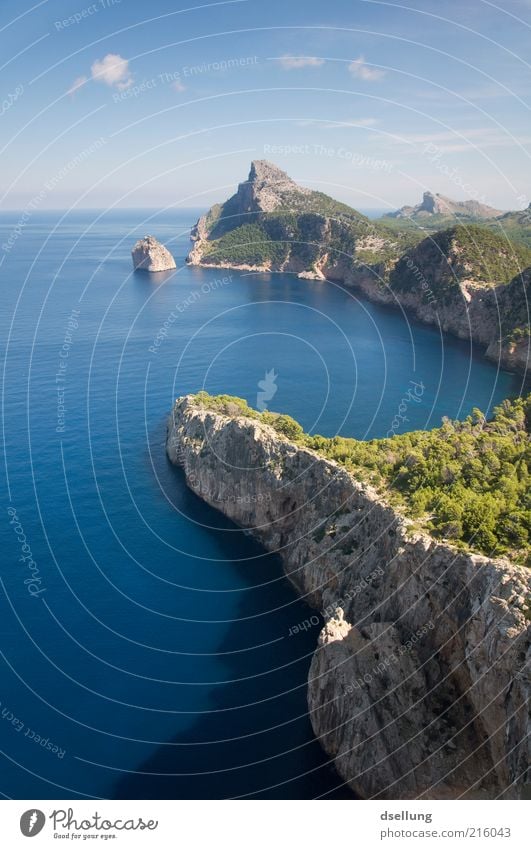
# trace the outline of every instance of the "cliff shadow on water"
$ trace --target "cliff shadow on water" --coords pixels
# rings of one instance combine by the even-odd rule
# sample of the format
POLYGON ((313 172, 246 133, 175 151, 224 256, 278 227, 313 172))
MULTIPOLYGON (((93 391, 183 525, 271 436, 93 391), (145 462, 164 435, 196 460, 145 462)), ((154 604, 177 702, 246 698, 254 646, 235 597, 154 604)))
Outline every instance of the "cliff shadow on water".
MULTIPOLYGON (((283 573, 279 556, 270 554, 218 511, 208 506, 186 486, 184 472, 171 464, 163 450, 152 455, 166 497, 170 500, 178 522, 183 514, 189 523, 198 523, 215 544, 220 562, 214 565, 220 570, 228 570, 236 593, 219 592, 217 614, 220 620, 232 618, 228 625, 219 629, 219 642, 215 652, 222 668, 219 682, 205 687, 205 710, 192 717, 192 723, 158 748, 150 757, 139 763, 134 773, 122 775, 113 788, 112 798, 221 799, 248 795, 252 798, 307 799, 320 797, 354 799, 352 791, 346 786, 313 735, 307 711, 307 678, 310 664, 323 619, 299 598, 283 573), (307 622, 290 636, 290 629, 307 622)), ((197 654, 197 679, 209 680, 212 658, 197 654)), ((201 651, 192 641, 176 648, 182 652, 201 651)), ((175 710, 180 710, 180 688, 176 688, 175 710)), ((200 619, 202 609, 189 612, 200 619)), ((178 654, 174 678, 179 678, 178 654)), ((180 566, 176 554, 176 575, 180 566)))

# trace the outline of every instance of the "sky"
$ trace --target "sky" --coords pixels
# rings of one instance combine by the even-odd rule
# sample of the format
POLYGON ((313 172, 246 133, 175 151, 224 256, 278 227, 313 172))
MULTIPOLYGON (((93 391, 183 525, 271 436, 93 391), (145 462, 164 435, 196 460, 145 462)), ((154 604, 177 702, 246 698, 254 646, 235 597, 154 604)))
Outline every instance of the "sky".
POLYGON ((226 198, 247 175, 251 159, 270 159, 298 181, 360 208, 391 209, 419 202, 425 190, 439 192, 458 200, 474 199, 500 209, 522 209, 531 201, 531 76, 530 72, 531 0, 436 0, 327 0, 237 0, 202 4, 191 0, 31 0, 3 0, 0 6, 1 120, 2 178, 0 182, 0 209, 22 209, 38 203, 39 208, 202 207, 226 198))

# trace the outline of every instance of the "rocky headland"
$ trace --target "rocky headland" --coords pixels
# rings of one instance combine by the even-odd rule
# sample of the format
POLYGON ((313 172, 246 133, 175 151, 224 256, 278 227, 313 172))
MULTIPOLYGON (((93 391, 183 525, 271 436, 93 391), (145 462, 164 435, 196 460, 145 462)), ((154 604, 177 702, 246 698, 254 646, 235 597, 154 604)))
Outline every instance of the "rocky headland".
MULTIPOLYGON (((401 218, 375 221, 324 194, 302 187, 270 162, 254 161, 246 182, 240 184, 235 194, 224 203, 214 205, 197 223, 190 234, 194 244, 187 260, 192 265, 235 268, 245 270, 294 273, 303 278, 335 281, 362 292, 368 299, 402 308, 423 322, 440 326, 442 330, 481 345, 489 357, 505 368, 526 372, 531 362, 529 315, 520 305, 528 302, 531 250, 524 242, 507 238, 516 228, 504 230, 506 216, 493 217, 498 211, 471 201, 458 202, 426 192, 418 213, 438 220, 443 209, 455 218, 453 225, 429 234, 401 218), (463 214, 483 223, 461 223, 463 214)), ((531 237, 531 217, 525 225, 518 219, 519 233, 531 237)))
POLYGON ((167 452, 171 461, 183 468, 190 489, 257 538, 268 551, 279 552, 287 577, 309 604, 319 610, 324 620, 309 673, 308 702, 314 732, 345 781, 362 797, 421 799, 462 798, 520 798, 528 765, 529 634, 529 569, 451 546, 419 530, 371 486, 342 466, 295 442, 261 419, 234 412, 223 414, 192 395, 177 400, 168 422, 167 452))
POLYGON ((170 253, 155 237, 149 235, 136 242, 132 250, 133 269, 149 272, 160 272, 175 269, 176 265, 173 257, 170 253))

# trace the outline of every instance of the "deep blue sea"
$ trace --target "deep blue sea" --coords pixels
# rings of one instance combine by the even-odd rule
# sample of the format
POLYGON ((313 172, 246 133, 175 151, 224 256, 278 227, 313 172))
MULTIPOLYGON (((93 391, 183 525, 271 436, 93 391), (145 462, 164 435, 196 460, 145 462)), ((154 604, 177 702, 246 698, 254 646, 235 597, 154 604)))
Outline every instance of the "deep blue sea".
POLYGON ((6 354, 3 363, 3 517, 0 523, 2 562, 0 596, 0 745, 2 761, 0 793, 16 798, 187 798, 348 796, 312 735, 306 712, 306 675, 319 628, 289 636, 289 629, 312 614, 283 578, 279 562, 185 488, 181 472, 168 464, 164 449, 166 418, 176 395, 199 390, 237 394, 256 407, 260 382, 267 381, 270 408, 292 414, 310 431, 366 438, 439 424, 442 416, 463 417, 475 406, 485 409, 520 390, 519 378, 498 370, 465 342, 441 337, 438 330, 409 322, 401 312, 375 306, 339 286, 282 275, 261 275, 185 267, 189 228, 197 212, 129 210, 109 212, 35 213, 15 231, 20 213, 0 214, 0 278, 0 331, 6 354), (159 237, 176 256, 178 271, 154 276, 132 272, 130 250, 135 239, 149 233, 159 237), (400 406, 410 387, 417 385, 420 400, 400 406))

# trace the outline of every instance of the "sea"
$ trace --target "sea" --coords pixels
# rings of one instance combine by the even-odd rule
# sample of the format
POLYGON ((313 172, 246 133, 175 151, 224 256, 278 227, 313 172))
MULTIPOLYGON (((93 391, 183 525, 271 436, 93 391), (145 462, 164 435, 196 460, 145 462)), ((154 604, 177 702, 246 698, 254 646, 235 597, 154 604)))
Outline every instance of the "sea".
POLYGON ((521 379, 488 362, 474 346, 413 321, 400 310, 372 304, 342 285, 276 275, 187 267, 190 228, 200 211, 184 209, 163 211, 127 209, 0 213, 0 334, 2 341, 2 484, 0 622, 0 794, 16 799, 107 798, 169 799, 274 798, 278 799, 353 798, 312 735, 306 699, 306 681, 321 622, 284 578, 279 560, 188 490, 181 471, 168 462, 165 452, 166 421, 176 396, 201 390, 240 396, 251 405, 290 414, 310 432, 368 439, 439 425, 443 416, 463 419, 475 406, 489 413, 497 403, 522 391, 521 379), (137 237, 154 234, 175 255, 177 270, 154 275, 133 271, 130 251, 137 237))

